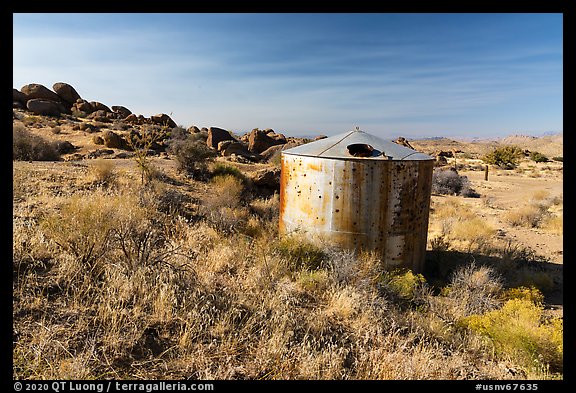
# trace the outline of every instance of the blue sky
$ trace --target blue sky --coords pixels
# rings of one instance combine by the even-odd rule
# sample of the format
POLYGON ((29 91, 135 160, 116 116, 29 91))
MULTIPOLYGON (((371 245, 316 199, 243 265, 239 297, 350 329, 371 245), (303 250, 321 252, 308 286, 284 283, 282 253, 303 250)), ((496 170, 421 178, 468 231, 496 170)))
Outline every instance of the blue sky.
POLYGON ((119 14, 59 14, 13 14, 13 87, 18 89, 29 83, 40 83, 50 88, 57 82, 70 83, 86 100, 125 106, 137 114, 150 115, 168 113, 178 125, 206 127, 215 126, 241 133, 257 128, 272 128, 287 135, 335 135, 356 127, 383 137, 495 137, 518 133, 536 135, 551 131, 563 131, 563 14, 529 13, 450 14, 272 13, 240 14, 206 13, 174 14, 123 13, 119 14))

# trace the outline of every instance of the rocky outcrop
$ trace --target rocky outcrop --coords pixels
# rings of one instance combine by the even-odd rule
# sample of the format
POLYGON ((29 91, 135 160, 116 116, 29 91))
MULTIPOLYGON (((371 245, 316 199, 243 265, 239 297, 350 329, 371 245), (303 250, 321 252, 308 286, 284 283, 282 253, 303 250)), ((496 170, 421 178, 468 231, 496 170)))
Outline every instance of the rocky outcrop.
POLYGON ((118 115, 116 116, 121 119, 124 119, 131 115, 132 113, 129 109, 123 106, 112 106, 111 108, 114 113, 118 115))
POLYGON ((93 109, 93 111, 96 111, 101 110, 107 112, 112 112, 112 111, 109 107, 104 104, 100 102, 95 101, 91 101, 90 103, 93 109))
POLYGON ((282 143, 286 143, 288 141, 287 140, 284 134, 278 133, 280 134, 276 133, 273 129, 266 129, 265 131, 267 136, 277 141, 282 143))
POLYGON ((272 146, 260 153, 261 160, 265 162, 269 161, 273 156, 277 154, 281 151, 292 148, 306 143, 303 138, 291 138, 293 139, 284 144, 272 146))
POLYGON ((82 112, 86 114, 87 115, 91 113, 95 110, 93 106, 87 101, 83 99, 78 99, 72 106, 71 110, 74 112, 82 112))
POLYGON ((230 156, 234 154, 248 159, 254 161, 258 160, 258 157, 248 151, 245 145, 238 141, 229 140, 225 140, 218 143, 217 149, 221 154, 223 156, 230 156))
POLYGON ((62 102, 66 105, 68 109, 72 108, 73 104, 79 99, 81 99, 81 97, 74 88, 70 85, 66 83, 62 82, 58 82, 53 85, 53 89, 62 102))
POLYGON ((107 112, 103 110, 99 110, 95 111, 88 115, 87 118, 92 119, 99 122, 110 123, 115 116, 112 112, 107 112))
POLYGON ((220 128, 216 127, 211 127, 207 130, 208 132, 208 136, 206 142, 208 146, 213 149, 218 149, 218 143, 228 140, 233 141, 237 141, 230 132, 220 128))
MULTIPOLYGON (((58 126, 69 126, 71 130, 86 134, 97 133, 91 142, 113 149, 133 150, 133 136, 144 130, 159 130, 166 126, 173 129, 165 138, 155 141, 151 149, 157 152, 165 151, 170 142, 167 138, 184 139, 194 134, 194 140, 204 142, 211 148, 218 151, 227 160, 247 163, 265 161, 281 150, 312 141, 301 138, 287 137, 270 129, 261 130, 257 128, 237 138, 232 132, 216 127, 205 127, 191 126, 186 130, 178 128, 176 123, 168 114, 162 113, 148 117, 137 115, 124 106, 117 105, 110 107, 98 101, 88 101, 82 98, 73 86, 64 82, 53 83, 53 91, 40 84, 34 83, 23 86, 20 90, 13 88, 13 118, 19 120, 29 117, 33 123, 30 127, 41 128, 45 122, 41 119, 28 116, 30 112, 42 116, 59 116, 70 113, 74 116, 63 116, 58 121, 58 126), (131 129, 130 135, 122 132, 131 129)), ((61 148, 67 151, 72 150, 71 145, 65 144, 61 148)), ((81 157, 76 153, 70 156, 81 157)), ((258 179, 258 183, 267 181, 258 179)))
POLYGON ((63 141, 57 141, 55 144, 56 150, 57 150, 59 154, 68 154, 74 151, 77 148, 70 142, 65 140, 63 141))
POLYGON ((48 100, 56 102, 61 102, 60 98, 55 92, 50 90, 44 86, 40 84, 33 83, 24 86, 19 90, 25 94, 28 100, 35 99, 41 99, 48 100))
POLYGON ((106 130, 102 132, 101 137, 103 141, 104 146, 111 148, 117 148, 122 149, 126 148, 126 141, 119 135, 114 132, 109 130, 106 130))
POLYGON ((94 135, 92 139, 93 143, 99 145, 104 145, 105 143, 104 139, 99 135, 94 135))
POLYGON ((264 169, 257 171, 250 175, 250 181, 253 191, 258 195, 267 197, 274 194, 280 192, 280 180, 281 170, 278 168, 274 168, 272 169, 264 169))
POLYGON ((252 130, 248 137, 248 149, 250 152, 258 154, 266 150, 272 146, 286 143, 286 138, 281 134, 275 134, 273 130, 260 130, 256 128, 252 130))
POLYGON ((138 116, 135 114, 133 113, 125 117, 124 122, 132 124, 138 124, 138 116))
POLYGON ((168 128, 173 128, 177 126, 175 122, 171 119, 169 115, 162 113, 163 114, 152 115, 150 119, 152 124, 155 124, 170 127, 168 128))
POLYGON ((40 115, 58 116, 62 113, 70 113, 70 109, 61 99, 57 94, 40 84, 33 83, 23 86, 20 90, 21 94, 14 93, 13 95, 19 100, 16 102, 22 102, 28 110, 40 115), (30 104, 33 99, 34 101, 30 104))
POLYGON ((28 100, 28 98, 26 94, 14 88, 13 91, 13 102, 17 102, 21 104, 25 107, 25 105, 28 100))
POLYGON ((59 116, 63 111, 62 105, 59 103, 51 100, 45 99, 35 98, 27 101, 26 105, 27 109, 34 113, 38 115, 51 116, 59 116))

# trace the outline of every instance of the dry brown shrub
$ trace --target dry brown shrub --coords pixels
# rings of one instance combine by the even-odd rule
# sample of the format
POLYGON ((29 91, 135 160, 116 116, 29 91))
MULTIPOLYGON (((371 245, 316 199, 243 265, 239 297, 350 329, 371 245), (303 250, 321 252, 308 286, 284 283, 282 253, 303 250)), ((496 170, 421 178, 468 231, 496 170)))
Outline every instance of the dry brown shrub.
POLYGON ((90 165, 89 174, 89 179, 93 181, 97 185, 108 187, 115 185, 115 182, 117 178, 117 174, 115 168, 115 164, 111 160, 101 159, 97 159, 90 165))
POLYGON ((544 218, 546 213, 545 209, 542 205, 538 204, 527 204, 529 205, 524 205, 506 212, 503 217, 510 225, 517 226, 521 226, 531 228, 538 227, 544 218))
POLYGON ((502 284, 502 280, 493 268, 486 266, 478 266, 473 263, 458 269, 452 274, 449 285, 443 288, 443 296, 438 298, 433 299, 432 309, 445 319, 455 321, 461 318, 469 315, 482 313, 497 308, 501 303, 500 296, 503 288, 502 284))
POLYGON ((555 234, 562 235, 563 233, 563 215, 564 214, 560 213, 559 214, 548 217, 543 221, 541 225, 542 229, 555 234))

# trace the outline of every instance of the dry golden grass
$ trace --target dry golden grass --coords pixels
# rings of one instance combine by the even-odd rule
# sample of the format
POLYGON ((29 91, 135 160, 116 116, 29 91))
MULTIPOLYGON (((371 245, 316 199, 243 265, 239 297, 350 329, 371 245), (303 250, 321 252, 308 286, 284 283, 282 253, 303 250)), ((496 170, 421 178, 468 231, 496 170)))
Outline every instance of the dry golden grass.
POLYGON ((441 203, 435 203, 430 219, 430 240, 433 248, 449 248, 460 249, 468 251, 481 251, 486 247, 493 242, 493 238, 496 231, 486 220, 477 215, 477 213, 467 206, 458 201, 456 197, 450 197, 441 203))
POLYGON ((468 220, 456 222, 452 227, 451 236, 456 239, 461 241, 467 243, 468 249, 473 249, 480 250, 485 246, 490 243, 496 231, 493 227, 484 220, 478 217, 473 218, 468 220))
POLYGON ((547 218, 541 223, 541 228, 554 234, 563 235, 563 216, 562 211, 556 215, 547 218))
POLYGON ((535 192, 534 192, 532 196, 532 199, 535 201, 542 201, 550 197, 550 192, 546 190, 539 190, 535 192))
POLYGON ((528 228, 537 228, 552 234, 561 235, 563 232, 563 195, 551 196, 547 190, 539 190, 534 192, 528 202, 506 211, 502 216, 505 222, 512 226, 528 228))
POLYGON ((232 175, 221 175, 212 179, 214 193, 209 198, 205 200, 205 205, 211 209, 216 209, 224 207, 232 208, 237 207, 240 203, 241 196, 244 189, 244 186, 238 178, 232 175))
POLYGON ((90 166, 90 174, 92 175, 94 182, 98 185, 108 186, 112 186, 117 176, 114 163, 110 160, 100 159, 96 159, 90 166))
MULTIPOLYGON (((13 229, 13 283, 14 313, 13 378, 18 379, 508 379, 512 377, 501 365, 507 355, 495 356, 482 335, 456 327, 460 317, 499 309, 500 280, 483 267, 470 267, 438 295, 421 276, 406 272, 386 274, 377 255, 369 253, 356 254, 316 244, 301 236, 278 237, 278 196, 255 199, 246 196, 242 182, 235 176, 217 176, 213 182, 163 182, 164 176, 142 185, 137 174, 94 162, 94 166, 70 166, 62 173, 50 173, 19 164, 15 170, 13 229), (164 208, 165 194, 194 193, 184 210, 164 208), (111 179, 112 187, 102 187, 102 179, 111 179)), ((465 241, 480 244, 490 232, 471 211, 449 197, 446 206, 435 206, 435 225, 444 226, 450 242, 465 241)), ((524 374, 537 379, 559 377, 554 367, 549 373, 524 374)))

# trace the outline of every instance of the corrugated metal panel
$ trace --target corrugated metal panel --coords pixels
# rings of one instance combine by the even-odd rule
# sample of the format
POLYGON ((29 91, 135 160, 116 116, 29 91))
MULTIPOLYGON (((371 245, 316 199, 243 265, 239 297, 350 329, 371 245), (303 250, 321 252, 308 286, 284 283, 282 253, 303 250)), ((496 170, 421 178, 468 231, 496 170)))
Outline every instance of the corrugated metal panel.
POLYGON ((360 159, 395 160, 433 160, 433 158, 427 155, 397 144, 391 141, 385 140, 360 130, 354 130, 327 138, 312 142, 289 149, 283 151, 283 154, 340 159, 360 159), (359 155, 353 155, 356 146, 360 151, 359 155), (362 151, 362 146, 366 146, 366 150, 362 151))

